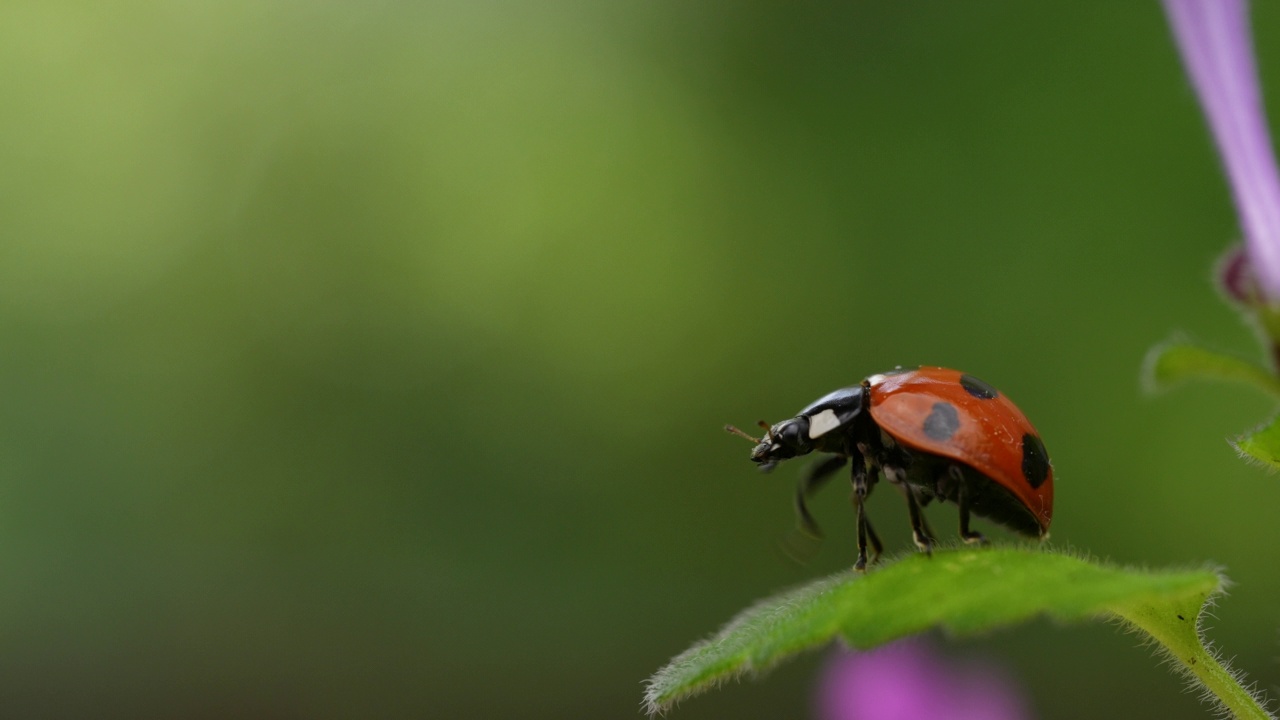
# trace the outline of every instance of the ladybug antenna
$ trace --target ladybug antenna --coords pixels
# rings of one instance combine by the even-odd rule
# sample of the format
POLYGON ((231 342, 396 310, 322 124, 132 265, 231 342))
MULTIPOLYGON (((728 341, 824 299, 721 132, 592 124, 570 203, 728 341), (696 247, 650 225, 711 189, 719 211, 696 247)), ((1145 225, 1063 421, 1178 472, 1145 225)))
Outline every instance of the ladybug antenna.
POLYGON ((752 437, 743 431, 732 425, 725 425, 724 429, 730 433, 746 439, 754 443, 758 444, 762 441, 758 438, 752 437))

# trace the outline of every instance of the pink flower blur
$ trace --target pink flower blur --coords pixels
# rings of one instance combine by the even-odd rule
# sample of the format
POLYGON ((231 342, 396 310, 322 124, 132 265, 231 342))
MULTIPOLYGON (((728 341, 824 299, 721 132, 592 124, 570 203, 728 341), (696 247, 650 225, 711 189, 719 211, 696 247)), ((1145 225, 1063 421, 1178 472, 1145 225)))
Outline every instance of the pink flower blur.
POLYGON ((1030 716, 1018 687, 1008 675, 996 666, 982 662, 949 660, 939 655, 928 642, 913 638, 867 652, 854 652, 842 649, 832 653, 821 676, 816 697, 816 717, 820 720, 932 720, 940 718, 951 720, 1027 720, 1030 716))
POLYGON ((1271 302, 1280 301, 1280 179, 1265 116, 1254 59, 1247 4, 1244 0, 1163 0, 1180 54, 1200 101, 1221 156, 1243 230, 1249 263, 1262 291, 1271 302))

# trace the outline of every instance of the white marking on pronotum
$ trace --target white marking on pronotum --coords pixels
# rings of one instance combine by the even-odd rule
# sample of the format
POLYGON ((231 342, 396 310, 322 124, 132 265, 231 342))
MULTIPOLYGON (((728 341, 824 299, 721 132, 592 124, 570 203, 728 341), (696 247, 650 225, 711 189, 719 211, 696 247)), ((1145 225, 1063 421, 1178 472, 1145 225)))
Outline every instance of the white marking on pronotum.
POLYGON ((876 374, 867 378, 868 385, 875 386, 881 384, 888 376, 884 374, 876 374))
POLYGON ((833 409, 826 409, 819 413, 810 417, 809 434, 809 439, 815 439, 840 426, 840 423, 833 409))

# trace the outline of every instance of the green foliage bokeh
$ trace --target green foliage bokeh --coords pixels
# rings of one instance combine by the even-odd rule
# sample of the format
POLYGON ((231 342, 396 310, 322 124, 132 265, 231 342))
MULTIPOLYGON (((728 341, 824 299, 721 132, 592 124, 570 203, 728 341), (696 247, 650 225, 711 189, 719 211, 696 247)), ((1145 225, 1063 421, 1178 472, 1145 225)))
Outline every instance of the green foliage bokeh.
MULTIPOLYGON (((792 466, 760 477, 722 424, 781 419, 823 393, 899 363, 963 367, 1011 395, 1041 431, 1057 468, 1054 540, 1127 565, 1222 564, 1236 583, 1211 633, 1261 685, 1276 682, 1278 479, 1238 462, 1226 440, 1274 409, 1244 388, 1190 386, 1150 400, 1137 381, 1146 348, 1179 329, 1210 345, 1248 354, 1254 342, 1207 282, 1212 259, 1235 237, 1236 221, 1210 142, 1155 3, 509 3, 17 2, 0 5, 0 442, 0 707, 17 717, 624 717, 636 711, 641 679, 748 601, 850 564, 853 525, 844 491, 831 488, 813 506, 829 537, 810 567, 792 566, 772 549, 791 525, 792 466)), ((1176 681, 1113 630, 1040 624, 947 649, 991 655, 1014 667, 1041 717, 1202 717, 1176 681)), ((691 702, 681 718, 804 713, 818 657, 779 670, 774 680, 691 702)), ((1262 79, 1280 78, 1280 10, 1254 7, 1262 79)), ((869 509, 890 549, 909 548, 904 507, 883 487, 869 509)), ((933 527, 951 533, 955 510, 932 507, 933 527)))

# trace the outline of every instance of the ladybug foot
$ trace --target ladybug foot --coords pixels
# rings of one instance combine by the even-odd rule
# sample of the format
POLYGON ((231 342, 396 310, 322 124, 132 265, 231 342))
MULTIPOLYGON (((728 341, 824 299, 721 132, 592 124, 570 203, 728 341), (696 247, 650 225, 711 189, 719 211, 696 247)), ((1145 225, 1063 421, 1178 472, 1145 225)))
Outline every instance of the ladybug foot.
POLYGON ((881 554, 881 550, 877 539, 877 544, 872 548, 873 552, 869 555, 865 550, 860 551, 854 565, 854 570, 858 572, 866 572, 869 565, 874 565, 879 561, 881 554))
POLYGON ((971 532, 969 533, 965 533, 961 536, 964 542, 969 545, 985 546, 989 544, 989 542, 985 536, 977 532, 971 532))
POLYGON ((921 552, 931 557, 933 548, 935 541, 930 537, 921 533, 913 532, 913 538, 915 543, 921 552))

